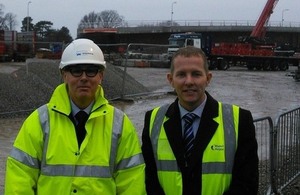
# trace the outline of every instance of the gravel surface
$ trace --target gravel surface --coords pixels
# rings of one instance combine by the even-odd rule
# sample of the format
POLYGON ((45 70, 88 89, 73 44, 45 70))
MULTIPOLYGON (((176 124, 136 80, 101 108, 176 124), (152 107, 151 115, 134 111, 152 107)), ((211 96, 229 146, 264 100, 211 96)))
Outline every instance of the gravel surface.
MULTIPOLYGON (((62 82, 60 76, 58 69, 58 61, 44 60, 29 60, 28 66, 20 65, 6 67, 7 72, 0 70, 0 174, 0 194, 2 193, 4 182, 4 171, 5 161, 19 128, 28 113, 48 101, 55 87, 62 82)), ((300 84, 285 76, 289 72, 270 72, 266 73, 262 72, 257 73, 236 71, 213 71, 213 79, 208 90, 213 96, 222 101, 229 103, 235 103, 242 106, 247 109, 251 110, 255 118, 266 116, 272 116, 272 119, 279 112, 288 110, 298 105, 299 107, 300 92, 300 84)), ((124 74, 123 68, 112 66, 108 66, 105 73, 103 84, 106 96, 114 105, 125 111, 135 124, 140 135, 143 124, 143 119, 145 111, 156 106, 172 101, 175 97, 171 95, 165 95, 159 96, 160 92, 164 92, 172 90, 164 77, 168 69, 139 68, 127 68, 128 74, 124 74), (140 96, 135 96, 134 103, 117 101, 122 96, 123 77, 126 76, 126 82, 124 86, 123 94, 154 94, 156 95, 146 99, 140 96)), ((298 177, 294 182, 284 189, 282 194, 293 195, 300 194, 300 178, 298 177)))
MULTIPOLYGON (((11 116, 7 113, 13 112, 12 115, 17 115, 27 113, 47 102, 51 96, 54 88, 62 82, 58 67, 59 61, 31 59, 27 61, 27 66, 24 65, 19 69, 10 74, 4 73, 0 73, 0 116, 11 116)), ((110 100, 117 99, 126 94, 134 94, 147 93, 149 90, 130 76, 130 75, 124 73, 123 69, 108 64, 104 74, 104 79, 102 84, 105 92, 106 98, 110 100), (122 90, 124 75, 126 81, 124 85, 124 89, 122 90)))

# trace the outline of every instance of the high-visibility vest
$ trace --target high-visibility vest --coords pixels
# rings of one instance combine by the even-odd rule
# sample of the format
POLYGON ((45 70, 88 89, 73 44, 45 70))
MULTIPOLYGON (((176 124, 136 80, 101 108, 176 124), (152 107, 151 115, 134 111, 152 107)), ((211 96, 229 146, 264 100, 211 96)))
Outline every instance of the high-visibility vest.
MULTIPOLYGON (((204 152, 202 160, 202 194, 217 195, 223 194, 229 187, 231 182, 234 159, 237 146, 239 113, 239 107, 233 105, 223 104, 219 101, 219 116, 213 119, 219 124, 215 133, 204 152)), ((182 195, 182 176, 179 168, 177 164, 175 156, 172 150, 165 132, 163 125, 168 119, 165 115, 169 105, 164 105, 153 110, 150 121, 150 136, 155 157, 159 181, 166 195, 182 195)))
POLYGON ((111 195, 120 194, 124 195, 139 194, 145 194, 144 173, 145 166, 137 134, 134 131, 134 126, 123 112, 106 103, 104 99, 100 102, 102 98, 97 98, 91 113, 85 127, 87 132, 85 139, 82 143, 80 148, 78 148, 74 126, 68 115, 70 109, 69 105, 62 103, 69 98, 64 86, 61 86, 55 93, 54 97, 57 102, 52 102, 37 109, 26 119, 16 139, 10 155, 8 156, 7 165, 5 189, 5 194, 39 194, 43 195, 52 194, 104 194, 111 195))

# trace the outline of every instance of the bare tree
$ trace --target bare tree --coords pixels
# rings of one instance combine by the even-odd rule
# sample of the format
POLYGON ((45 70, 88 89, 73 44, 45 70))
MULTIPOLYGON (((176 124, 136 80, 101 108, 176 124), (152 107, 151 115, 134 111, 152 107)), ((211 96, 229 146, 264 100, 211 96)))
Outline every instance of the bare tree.
POLYGON ((83 26, 85 28, 95 28, 99 27, 100 19, 98 15, 98 13, 97 15, 94 11, 92 12, 91 12, 87 15, 86 15, 82 18, 80 22, 80 26, 83 26))
POLYGON ((90 28, 114 28, 126 25, 125 20, 124 22, 124 17, 119 15, 116 10, 106 10, 99 13, 91 12, 87 15, 84 16, 81 20, 78 26, 79 29, 90 28))
POLYGON ((3 16, 4 14, 4 10, 5 6, 4 5, 0 3, 0 16, 3 16))
POLYGON ((5 16, 6 26, 7 24, 8 30, 15 30, 15 29, 17 25, 16 15, 12 13, 7 13, 5 16))
POLYGON ((123 17, 119 15, 116 11, 112 10, 105 10, 107 11, 102 11, 99 16, 101 20, 102 27, 107 28, 114 28, 122 26, 124 21, 123 17))
POLYGON ((0 4, 0 29, 3 30, 5 29, 5 24, 4 11, 3 11, 5 7, 4 6, 3 4, 0 4))
POLYGON ((0 29, 5 30, 14 30, 17 24, 16 19, 16 15, 12 13, 8 13, 4 15, 4 8, 5 8, 3 4, 0 4, 0 29))

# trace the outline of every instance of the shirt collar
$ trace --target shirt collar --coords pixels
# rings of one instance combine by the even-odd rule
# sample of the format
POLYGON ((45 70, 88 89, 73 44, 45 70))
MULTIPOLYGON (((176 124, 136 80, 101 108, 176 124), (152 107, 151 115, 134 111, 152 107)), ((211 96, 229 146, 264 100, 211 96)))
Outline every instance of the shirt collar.
POLYGON ((182 118, 182 117, 188 113, 193 113, 199 117, 200 118, 201 118, 203 110, 207 100, 207 97, 205 93, 205 98, 203 102, 196 108, 192 111, 193 112, 188 111, 181 106, 178 100, 178 104, 180 112, 181 120, 182 118))
MULTIPOLYGON (((72 113, 74 117, 79 111, 81 111, 81 109, 77 107, 75 103, 70 99, 71 103, 72 113)), ((91 110, 94 103, 94 100, 89 106, 82 110, 83 111, 84 111, 88 114, 89 114, 91 110)))

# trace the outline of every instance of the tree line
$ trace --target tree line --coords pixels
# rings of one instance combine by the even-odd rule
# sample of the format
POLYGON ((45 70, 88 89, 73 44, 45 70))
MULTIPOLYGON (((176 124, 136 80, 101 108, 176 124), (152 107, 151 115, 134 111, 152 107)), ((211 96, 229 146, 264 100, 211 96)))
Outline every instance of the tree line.
MULTIPOLYGON (((33 18, 26 16, 22 21, 22 23, 20 31, 22 32, 31 31, 35 31, 37 36, 37 41, 61 42, 65 42, 67 43, 72 41, 72 37, 71 37, 69 29, 65 26, 64 26, 59 29, 54 29, 52 21, 38 21, 37 23, 33 23, 33 18)), ((128 25, 123 16, 119 15, 116 10, 103 10, 105 11, 97 12, 93 11, 83 16, 79 22, 77 29, 81 31, 86 28, 108 28, 127 27, 128 25)), ((17 22, 16 18, 18 17, 15 14, 11 13, 4 13, 4 5, 0 3, 0 30, 16 30, 17 22)), ((158 24, 158 26, 168 26, 172 25, 175 26, 179 25, 175 22, 170 21, 166 21, 158 24)), ((142 24, 138 26, 154 26, 152 25, 144 25, 142 24)))
MULTIPOLYGON (((59 29, 53 29, 53 22, 43 20, 33 24, 33 18, 26 16, 22 21, 20 32, 32 31, 36 31, 37 41, 62 42, 71 42, 72 40, 69 29, 65 25, 59 29)), ((104 10, 104 11, 97 13, 93 11, 83 16, 79 23, 77 27, 79 31, 86 28, 114 28, 127 25, 125 21, 123 16, 121 16, 114 10, 104 10)), ((6 13, 4 12, 5 6, 2 4, 0 4, 0 30, 15 30, 18 23, 16 14, 10 12, 6 13)))

